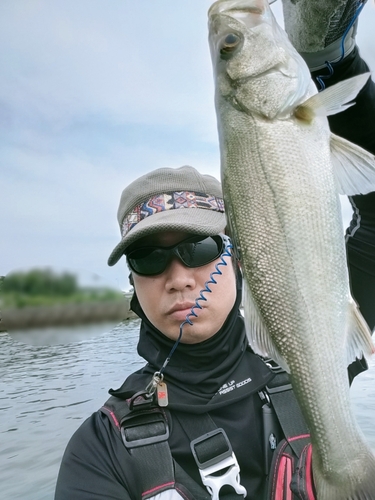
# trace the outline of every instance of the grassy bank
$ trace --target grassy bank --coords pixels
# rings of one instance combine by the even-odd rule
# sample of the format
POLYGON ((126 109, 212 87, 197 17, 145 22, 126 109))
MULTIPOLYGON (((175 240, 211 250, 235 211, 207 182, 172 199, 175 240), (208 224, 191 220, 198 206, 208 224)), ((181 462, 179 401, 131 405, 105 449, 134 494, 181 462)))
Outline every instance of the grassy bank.
POLYGON ((136 316, 130 310, 131 293, 127 293, 104 287, 83 287, 78 285, 78 279, 74 274, 68 273, 57 274, 48 269, 34 269, 24 273, 15 273, 6 277, 0 277, 0 330, 8 330, 60 325, 80 324, 111 320, 123 320, 136 316))
POLYGON ((110 289, 89 289, 85 290, 80 290, 73 293, 65 295, 55 294, 31 294, 20 292, 15 292, 1 293, 1 306, 6 309, 13 308, 37 307, 42 306, 46 307, 58 304, 82 304, 90 302, 110 302, 123 299, 126 294, 110 289))

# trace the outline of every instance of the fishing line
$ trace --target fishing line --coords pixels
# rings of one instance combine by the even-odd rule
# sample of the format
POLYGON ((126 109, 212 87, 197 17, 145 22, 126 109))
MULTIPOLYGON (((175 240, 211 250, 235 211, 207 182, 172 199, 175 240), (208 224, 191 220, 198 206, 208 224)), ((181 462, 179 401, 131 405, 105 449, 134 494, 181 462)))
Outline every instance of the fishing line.
POLYGON ((344 33, 341 40, 341 55, 338 61, 334 62, 324 61, 329 73, 328 75, 320 75, 316 77, 316 81, 319 83, 320 87, 319 92, 323 91, 326 87, 324 80, 331 78, 334 73, 334 66, 340 63, 344 59, 345 55, 345 40, 350 30, 356 21, 363 8, 364 8, 365 2, 359 0, 359 4, 355 13, 344 33))

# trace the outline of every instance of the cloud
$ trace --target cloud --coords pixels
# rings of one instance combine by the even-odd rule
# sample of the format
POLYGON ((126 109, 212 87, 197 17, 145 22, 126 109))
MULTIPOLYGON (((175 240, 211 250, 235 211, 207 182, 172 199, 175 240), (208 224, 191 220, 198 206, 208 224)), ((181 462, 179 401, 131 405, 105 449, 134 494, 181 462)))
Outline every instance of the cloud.
MULTIPOLYGON (((213 97, 213 79, 207 39, 207 11, 212 1, 192 0, 185 2, 137 0, 111 0, 110 4, 97 0, 53 2, 46 0, 8 0, 0 4, 0 63, 2 70, 0 78, 0 231, 2 242, 0 274, 25 265, 51 265, 89 269, 123 282, 127 274, 125 265, 113 268, 106 267, 106 258, 119 239, 116 211, 122 189, 138 176, 156 167, 189 164, 220 179, 219 153, 213 97)), ((372 2, 368 2, 361 17, 358 38, 362 52, 375 69, 375 61, 371 46, 375 12, 372 2)), ((281 18, 281 1, 273 5, 277 16, 281 18)))
POLYGON ((6 78, 0 95, 7 104, 16 108, 27 120, 52 120, 56 128, 63 126, 69 120, 86 114, 110 116, 114 120, 121 122, 144 123, 172 123, 185 124, 206 104, 201 89, 212 87, 211 77, 207 86, 200 76, 202 70, 212 73, 206 64, 208 49, 206 41, 206 16, 204 3, 195 1, 183 6, 164 1, 154 5, 144 0, 134 2, 113 0, 110 7, 97 0, 82 0, 78 3, 69 0, 59 3, 53 3, 46 0, 22 0, 15 5, 9 3, 0 23, 0 41, 5 49, 0 62, 7 67, 6 78), (186 99, 195 90, 195 99, 186 99), (181 112, 173 113, 177 108, 181 112))

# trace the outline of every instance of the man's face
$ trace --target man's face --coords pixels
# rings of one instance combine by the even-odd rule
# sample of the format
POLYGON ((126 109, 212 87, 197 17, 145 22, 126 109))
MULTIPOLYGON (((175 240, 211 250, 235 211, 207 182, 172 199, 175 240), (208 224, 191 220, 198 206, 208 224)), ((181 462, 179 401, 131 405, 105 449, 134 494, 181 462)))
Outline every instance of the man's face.
MULTIPOLYGON (((205 289, 205 284, 210 278, 210 274, 215 271, 215 265, 222 259, 218 259, 202 267, 192 268, 187 267, 174 255, 164 272, 154 276, 144 276, 133 273, 134 286, 142 309, 151 323, 167 337, 175 341, 178 337, 180 324, 185 321, 201 291, 205 289)), ((216 284, 209 284, 212 293, 203 293, 208 301, 198 301, 202 309, 194 308, 197 318, 189 317, 193 324, 184 324, 181 343, 193 344, 204 341, 212 336, 221 328, 233 306, 236 298, 236 280, 231 257, 225 257, 226 266, 220 266, 221 275, 215 275, 216 284)), ((164 232, 138 240, 136 247, 155 246, 168 247, 188 238, 193 235, 179 232, 164 232)))

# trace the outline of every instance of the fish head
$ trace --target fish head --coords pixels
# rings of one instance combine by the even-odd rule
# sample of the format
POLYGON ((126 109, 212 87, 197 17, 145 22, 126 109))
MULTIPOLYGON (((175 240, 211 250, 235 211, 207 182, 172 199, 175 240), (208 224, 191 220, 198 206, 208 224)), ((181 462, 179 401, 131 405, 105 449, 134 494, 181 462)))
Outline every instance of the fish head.
POLYGON ((305 62, 291 44, 286 33, 278 24, 267 0, 217 0, 209 10, 209 40, 215 80, 217 104, 223 98, 241 112, 261 115, 269 119, 287 117, 291 115, 296 106, 313 93, 310 72, 305 62))

